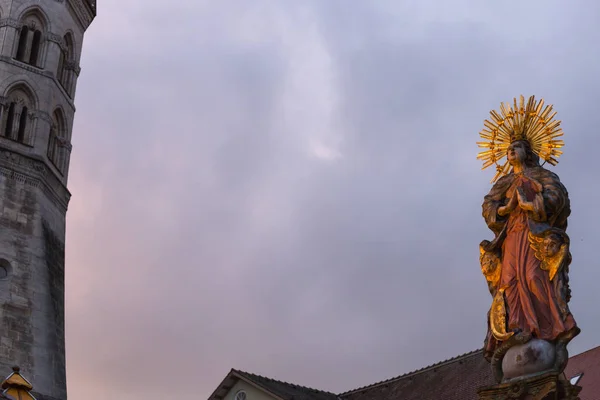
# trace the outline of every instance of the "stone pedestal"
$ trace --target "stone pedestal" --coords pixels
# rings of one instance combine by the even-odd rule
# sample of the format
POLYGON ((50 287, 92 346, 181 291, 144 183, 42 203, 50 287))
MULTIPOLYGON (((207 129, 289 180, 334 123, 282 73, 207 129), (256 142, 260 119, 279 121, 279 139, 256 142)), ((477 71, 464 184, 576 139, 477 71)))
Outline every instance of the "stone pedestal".
POLYGON ((579 400, 578 394, 581 390, 581 387, 572 385, 565 378, 563 374, 551 373, 545 374, 503 383, 491 386, 480 388, 478 391, 479 400, 579 400))
POLYGON ((554 369, 556 354, 555 345, 547 341, 538 339, 532 339, 526 343, 513 346, 506 352, 502 360, 503 382, 526 378, 543 373, 550 372, 554 369))

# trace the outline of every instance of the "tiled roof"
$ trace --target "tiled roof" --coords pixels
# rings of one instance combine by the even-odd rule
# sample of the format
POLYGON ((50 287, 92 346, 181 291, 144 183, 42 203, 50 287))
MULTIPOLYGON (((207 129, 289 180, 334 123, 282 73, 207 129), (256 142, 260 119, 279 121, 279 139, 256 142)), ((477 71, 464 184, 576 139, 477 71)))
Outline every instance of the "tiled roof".
POLYGON ((477 350, 397 377, 365 387, 339 394, 343 400, 437 400, 441 399, 448 400, 477 400, 477 389, 482 386, 491 385, 494 381, 490 367, 483 357, 481 350, 477 350))
POLYGON ((564 373, 568 379, 571 379, 581 374, 583 374, 577 384, 583 388, 579 395, 581 400, 598 400, 600 396, 600 345, 583 353, 574 356, 570 358, 564 373))
MULTIPOLYGON (((478 400, 477 390, 481 387, 495 384, 490 366, 483 357, 482 350, 476 350, 397 377, 339 394, 322 391, 276 380, 247 372, 232 369, 228 376, 211 396, 209 400, 222 400, 225 394, 232 386, 231 380, 244 379, 284 400, 441 400, 478 400)), ((568 379, 583 374, 577 385, 584 387, 580 394, 580 400, 600 400, 600 346, 570 358, 565 373, 568 379)))
POLYGON ((237 370, 231 370, 234 372, 251 381, 255 384, 283 399, 288 400, 339 400, 338 396, 332 393, 285 382, 246 372, 237 370))

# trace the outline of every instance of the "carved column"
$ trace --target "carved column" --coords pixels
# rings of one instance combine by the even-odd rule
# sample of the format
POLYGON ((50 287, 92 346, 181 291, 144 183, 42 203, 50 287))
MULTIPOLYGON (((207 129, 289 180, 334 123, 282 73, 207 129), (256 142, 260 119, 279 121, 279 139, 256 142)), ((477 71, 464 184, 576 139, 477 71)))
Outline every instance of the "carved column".
POLYGON ((50 71, 55 74, 56 78, 60 80, 59 73, 61 69, 59 67, 61 55, 63 54, 65 48, 63 38, 59 35, 51 32, 47 32, 45 36, 46 36, 46 45, 47 47, 45 52, 47 56, 45 65, 45 69, 50 71))
POLYGON ((74 98, 73 94, 76 81, 76 73, 77 65, 76 61, 72 60, 68 60, 65 67, 66 75, 64 83, 64 87, 67 92, 71 98, 74 98))

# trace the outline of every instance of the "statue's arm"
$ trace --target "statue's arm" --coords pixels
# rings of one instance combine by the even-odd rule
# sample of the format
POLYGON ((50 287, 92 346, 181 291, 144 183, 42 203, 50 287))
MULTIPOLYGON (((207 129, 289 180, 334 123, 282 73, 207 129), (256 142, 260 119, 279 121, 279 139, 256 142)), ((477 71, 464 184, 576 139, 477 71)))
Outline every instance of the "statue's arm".
POLYGON ((482 214, 484 218, 489 229, 498 234, 502 229, 506 221, 505 215, 507 215, 506 208, 502 201, 497 197, 500 197, 491 193, 484 197, 484 202, 482 206, 483 211, 482 214))
MULTIPOLYGON (((567 216, 570 214, 570 207, 567 190, 559 183, 554 183, 552 184, 546 185, 542 193, 543 199, 544 207, 548 220, 554 221, 556 218, 561 219, 560 215, 567 216)), ((557 221, 560 227, 561 223, 557 221)))
POLYGON ((483 216, 489 229, 493 231, 495 234, 499 234, 505 226, 508 214, 517 206, 516 196, 511 196, 511 200, 507 202, 506 199, 506 194, 513 180, 512 176, 504 176, 498 180, 491 189, 489 193, 484 197, 483 208, 483 216))

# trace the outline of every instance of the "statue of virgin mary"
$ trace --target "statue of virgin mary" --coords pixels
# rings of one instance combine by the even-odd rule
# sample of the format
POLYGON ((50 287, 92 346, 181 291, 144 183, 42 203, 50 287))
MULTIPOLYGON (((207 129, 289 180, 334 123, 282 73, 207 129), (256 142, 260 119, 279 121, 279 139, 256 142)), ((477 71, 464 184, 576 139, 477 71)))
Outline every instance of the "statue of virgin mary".
POLYGON ((482 269, 493 297, 484 352, 487 359, 491 360, 501 347, 505 353, 513 337, 544 340, 554 345, 560 343, 563 347, 580 332, 567 304, 570 298, 568 275, 571 258, 566 230, 571 209, 568 192, 556 174, 540 166, 540 158, 554 165, 564 142, 556 138, 562 135, 559 121, 553 121, 552 106, 543 107, 543 100, 538 103, 532 96, 525 106, 523 96, 519 104, 515 98, 514 107, 502 105, 501 114, 491 111, 493 122, 486 121, 486 129, 479 134, 488 141, 478 144, 489 149, 479 154, 485 163, 484 168, 506 156, 506 164, 498 166, 494 185, 483 201, 483 216, 488 227, 494 234, 493 240, 480 243, 482 269))

